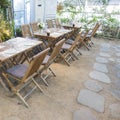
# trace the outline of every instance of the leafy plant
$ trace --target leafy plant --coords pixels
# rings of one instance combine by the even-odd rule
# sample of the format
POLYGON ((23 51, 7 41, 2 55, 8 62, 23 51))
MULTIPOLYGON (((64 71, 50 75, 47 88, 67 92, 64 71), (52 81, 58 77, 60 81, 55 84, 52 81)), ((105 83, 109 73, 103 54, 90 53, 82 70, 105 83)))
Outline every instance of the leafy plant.
MULTIPOLYGON (((91 6, 89 10, 93 10, 91 11, 86 11, 85 6, 85 4, 81 4, 81 6, 75 6, 75 4, 71 4, 71 3, 75 3, 75 1, 68 0, 65 0, 64 4, 62 3, 63 8, 58 12, 61 14, 57 14, 60 16, 58 16, 61 20, 61 22, 66 23, 68 23, 74 21, 78 21, 82 24, 82 28, 86 29, 93 28, 94 24, 95 26, 96 22, 98 22, 102 23, 100 29, 99 28, 100 32, 99 33, 104 36, 111 37, 120 38, 120 22, 117 16, 120 16, 120 10, 117 11, 115 8, 112 12, 111 10, 109 11, 110 7, 109 9, 108 4, 109 0, 88 0, 94 3, 91 9, 91 6), (79 8, 78 10, 75 8, 79 8)), ((90 7, 87 4, 88 8, 90 7)))
POLYGON ((18 37, 22 37, 22 32, 21 27, 17 27, 16 29, 15 27, 15 36, 18 37))
POLYGON ((3 15, 1 13, 0 18, 0 34, 2 41, 6 40, 10 38, 12 33, 10 29, 10 24, 6 21, 4 19, 3 15))

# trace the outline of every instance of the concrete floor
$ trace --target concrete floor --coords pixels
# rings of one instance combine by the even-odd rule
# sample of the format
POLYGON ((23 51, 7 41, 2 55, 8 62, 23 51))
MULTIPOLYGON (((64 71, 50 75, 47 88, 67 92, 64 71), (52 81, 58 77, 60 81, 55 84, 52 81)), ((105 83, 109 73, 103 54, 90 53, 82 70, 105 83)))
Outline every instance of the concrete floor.
MULTIPOLYGON (((108 40, 98 38, 98 39, 93 38, 95 45, 92 47, 90 51, 86 51, 88 50, 84 48, 80 49, 83 55, 79 56, 79 60, 72 62, 70 67, 64 64, 58 63, 56 63, 51 66, 52 68, 55 72, 57 76, 58 77, 52 77, 47 80, 50 86, 46 87, 42 82, 41 86, 44 90, 46 94, 43 94, 38 91, 31 95, 31 96, 27 101, 31 108, 27 108, 23 105, 19 104, 20 100, 16 98, 18 97, 12 97, 12 98, 7 96, 7 92, 0 85, 0 120, 72 120, 73 118, 73 113, 77 110, 81 108, 83 108, 87 109, 88 107, 78 103, 77 100, 78 95, 81 89, 85 89, 84 83, 86 80, 90 80, 89 73, 93 71, 93 66, 96 61, 95 58, 99 55, 100 51, 101 44, 106 43, 108 43, 113 46, 116 45, 120 45, 120 41, 115 40, 115 41, 108 40)), ((116 69, 113 67, 117 64, 116 61, 109 61, 108 65, 110 66, 108 68, 109 72, 108 74, 112 82, 113 83, 107 84, 100 82, 99 82, 103 87, 103 89, 99 94, 105 97, 105 111, 102 113, 100 113, 90 108, 89 108, 92 113, 96 116, 97 120, 120 120, 120 119, 114 118, 111 114, 109 107, 109 105, 113 104, 114 103, 119 103, 120 101, 118 100, 110 94, 110 90, 112 86, 114 83, 114 81, 118 79, 116 75, 116 69)), ((114 53, 116 51, 112 51, 108 54, 111 54, 113 59, 116 60, 116 57, 114 53)))

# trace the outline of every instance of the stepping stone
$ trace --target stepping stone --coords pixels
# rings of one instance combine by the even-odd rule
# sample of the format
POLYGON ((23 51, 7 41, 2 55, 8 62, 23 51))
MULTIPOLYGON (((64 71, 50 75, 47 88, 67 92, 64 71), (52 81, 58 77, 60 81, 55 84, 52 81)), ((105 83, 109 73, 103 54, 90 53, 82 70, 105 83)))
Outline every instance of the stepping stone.
POLYGON ((105 83, 111 83, 111 81, 109 77, 104 73, 96 71, 94 71, 89 74, 91 78, 105 83))
POLYGON ((105 101, 104 97, 96 93, 89 90, 84 89, 82 90, 81 90, 79 94, 77 99, 78 101, 78 103, 82 104, 94 109, 95 110, 99 112, 104 112, 104 101, 105 101))
POLYGON ((108 63, 108 60, 106 58, 100 57, 96 57, 96 61, 100 63, 108 63))
POLYGON ((117 52, 120 52, 120 47, 119 46, 115 46, 117 47, 114 47, 117 52))
POLYGON ((101 91, 103 88, 99 83, 98 85, 98 82, 91 80, 87 80, 84 84, 86 88, 88 88, 90 90, 97 92, 101 91))
POLYGON ((112 57, 107 53, 102 52, 101 51, 100 56, 105 57, 112 57))
POLYGON ((119 64, 115 66, 118 67, 116 68, 120 69, 120 64, 119 64))
POLYGON ((118 72, 117 73, 117 77, 120 78, 120 71, 118 72))
POLYGON ((74 112, 73 115, 73 120, 97 120, 95 115, 88 109, 82 108, 80 108, 80 109, 74 112))
POLYGON ((111 50, 108 48, 101 48, 100 51, 102 51, 107 52, 111 50))
POLYGON ((120 63, 120 59, 115 60, 119 63, 120 63))
POLYGON ((116 48, 115 49, 116 52, 120 52, 120 49, 116 48))
POLYGON ((116 53, 116 56, 120 57, 120 53, 116 53))
POLYGON ((111 89, 111 93, 116 99, 120 100, 120 90, 118 89, 113 89, 112 91, 111 89))
POLYGON ((108 43, 105 43, 100 45, 102 46, 100 47, 105 48, 110 48, 112 46, 108 43))
POLYGON ((97 63, 94 64, 94 69, 101 72, 108 73, 108 70, 105 64, 97 63))
POLYGON ((120 103, 117 103, 113 104, 109 106, 110 112, 112 118, 119 119, 120 120, 120 103))
POLYGON ((112 58, 107 59, 112 62, 114 62, 116 61, 112 58))

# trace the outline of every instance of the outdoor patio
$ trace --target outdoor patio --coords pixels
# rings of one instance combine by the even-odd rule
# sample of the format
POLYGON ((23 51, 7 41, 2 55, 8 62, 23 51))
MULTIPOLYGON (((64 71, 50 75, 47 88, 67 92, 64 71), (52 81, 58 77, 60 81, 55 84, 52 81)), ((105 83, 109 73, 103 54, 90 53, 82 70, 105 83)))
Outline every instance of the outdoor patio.
POLYGON ((79 60, 72 62, 70 67, 62 63, 54 63, 51 67, 56 74, 57 78, 52 76, 48 79, 49 87, 45 86, 41 81, 40 85, 44 90, 44 94, 38 91, 33 94, 27 101, 30 105, 29 109, 25 107, 21 104, 19 99, 15 96, 9 96, 8 92, 6 92, 1 85, 0 88, 0 120, 57 120, 120 120, 120 80, 119 82, 120 76, 120 41, 116 40, 112 40, 97 38, 93 38, 94 44, 90 50, 90 51, 86 50, 83 46, 81 50, 82 54, 79 58, 79 60))
POLYGON ((1 0, 0 3, 0 120, 120 120, 120 4, 119 0, 1 0))

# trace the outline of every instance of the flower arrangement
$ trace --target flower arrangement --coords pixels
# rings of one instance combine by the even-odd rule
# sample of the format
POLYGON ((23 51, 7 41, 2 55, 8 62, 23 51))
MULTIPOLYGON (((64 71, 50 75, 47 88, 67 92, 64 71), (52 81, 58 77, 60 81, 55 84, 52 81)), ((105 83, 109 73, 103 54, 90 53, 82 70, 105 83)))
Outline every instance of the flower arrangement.
POLYGON ((44 23, 40 22, 37 23, 39 24, 37 24, 40 29, 43 29, 44 27, 44 23))

